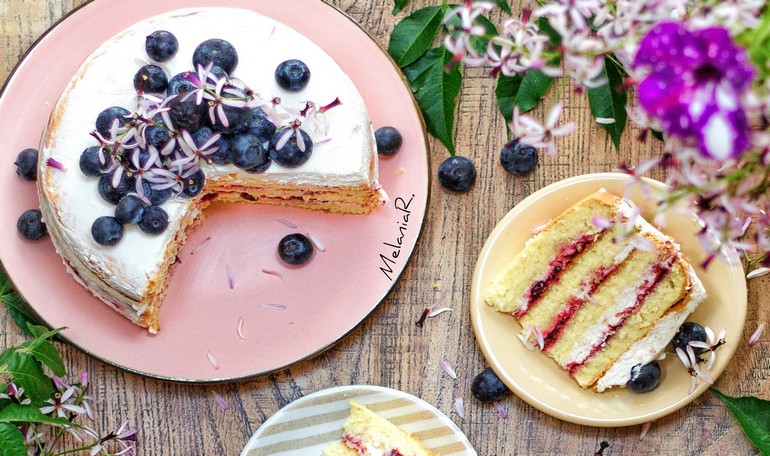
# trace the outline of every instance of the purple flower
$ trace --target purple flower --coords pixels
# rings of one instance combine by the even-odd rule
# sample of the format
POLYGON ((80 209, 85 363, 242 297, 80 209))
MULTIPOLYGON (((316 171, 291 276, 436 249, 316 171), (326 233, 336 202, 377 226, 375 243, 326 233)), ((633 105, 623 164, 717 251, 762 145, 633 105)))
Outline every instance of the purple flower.
POLYGON ((749 146, 750 126, 741 102, 741 97, 750 87, 756 72, 748 61, 744 50, 735 45, 726 29, 717 27, 693 31, 686 30, 680 23, 660 23, 651 29, 642 41, 633 62, 633 69, 647 73, 638 88, 640 106, 650 115, 659 120, 665 133, 697 148, 702 155, 719 160, 738 158, 749 146))

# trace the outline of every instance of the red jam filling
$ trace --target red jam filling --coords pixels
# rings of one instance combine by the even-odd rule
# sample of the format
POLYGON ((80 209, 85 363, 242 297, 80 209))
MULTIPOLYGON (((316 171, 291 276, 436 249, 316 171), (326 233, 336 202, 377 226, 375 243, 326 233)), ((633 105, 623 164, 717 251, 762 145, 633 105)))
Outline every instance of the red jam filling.
POLYGON ((658 263, 652 266, 651 271, 653 275, 652 279, 644 281, 638 288, 635 303, 631 306, 615 315, 620 319, 616 324, 610 326, 603 336, 600 342, 593 344, 587 357, 579 362, 574 362, 567 364, 566 369, 572 377, 577 371, 584 366, 587 361, 598 352, 604 348, 610 341, 620 327, 623 326, 630 316, 637 312, 648 295, 652 293, 670 270, 673 263, 673 259, 664 263, 658 263))
POLYGON ((577 257, 589 246, 595 242, 601 232, 592 234, 583 234, 565 245, 561 246, 555 257, 549 262, 549 266, 543 278, 532 283, 524 296, 524 304, 513 314, 515 318, 520 319, 537 303, 551 284, 557 283, 568 265, 577 257))

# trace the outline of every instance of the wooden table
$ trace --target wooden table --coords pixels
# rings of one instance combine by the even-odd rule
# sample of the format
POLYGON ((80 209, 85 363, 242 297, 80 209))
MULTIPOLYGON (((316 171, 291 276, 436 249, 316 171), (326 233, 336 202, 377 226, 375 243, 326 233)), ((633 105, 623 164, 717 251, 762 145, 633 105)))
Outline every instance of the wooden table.
MULTIPOLYGON (((468 194, 447 193, 434 177, 424 232, 408 268, 385 302, 360 326, 330 350, 296 366, 253 381, 212 386, 176 384, 140 377, 101 363, 68 346, 60 346, 70 372, 90 371, 93 384, 92 395, 100 402, 97 429, 115 428, 126 417, 139 427, 139 455, 236 455, 259 425, 285 405, 305 395, 332 386, 367 383, 398 389, 421 397, 451 417, 466 434, 480 455, 527 454, 595 454, 603 440, 610 444, 604 454, 707 454, 720 455, 757 454, 726 407, 709 391, 683 409, 655 422, 646 438, 639 440, 641 425, 624 428, 598 428, 578 426, 549 417, 513 396, 503 402, 510 416, 503 421, 494 408, 471 399, 470 387, 473 376, 486 366, 475 340, 468 310, 472 271, 482 245, 497 221, 526 196, 548 184, 573 175, 614 170, 620 163, 635 163, 660 151, 658 143, 636 141, 638 131, 628 131, 623 138, 623 150, 617 154, 607 136, 591 119, 586 96, 566 93, 565 117, 579 122, 579 132, 561 141, 557 158, 543 157, 535 172, 521 179, 506 174, 499 163, 499 152, 506 139, 506 124, 495 108, 494 82, 483 69, 465 69, 465 84, 459 100, 455 141, 459 154, 471 157, 478 169, 478 182, 468 194), (436 286, 449 291, 445 303, 457 310, 449 317, 432 319, 422 330, 414 325, 424 307, 433 300, 436 286), (457 381, 441 374, 437 361, 443 357, 452 363, 459 375, 457 381), (462 420, 452 409, 456 396, 466 397, 466 416, 462 420), (225 411, 213 401, 216 392, 231 404, 225 411)), ((729 395, 754 395, 770 400, 770 336, 751 349, 744 343, 760 322, 770 320, 770 306, 759 297, 770 294, 770 279, 762 278, 750 281, 748 320, 739 351, 715 386, 729 395)), ((20 57, 50 25, 84 1, 80 0, 0 0, 0 79, 4 81, 20 57)), ((332 0, 333 4, 346 12, 385 45, 396 21, 405 14, 391 15, 392 0, 332 0)), ((3 330, 0 341, 2 347, 26 340, 2 307, 0 315, 3 330)), ((448 153, 439 142, 431 139, 432 175, 448 153)), ((407 12, 425 6, 439 4, 439 0, 412 0, 407 12)), ((116 1, 116 8, 130 7, 130 2, 116 1)), ((534 114, 540 118, 545 115, 541 106, 534 114)))

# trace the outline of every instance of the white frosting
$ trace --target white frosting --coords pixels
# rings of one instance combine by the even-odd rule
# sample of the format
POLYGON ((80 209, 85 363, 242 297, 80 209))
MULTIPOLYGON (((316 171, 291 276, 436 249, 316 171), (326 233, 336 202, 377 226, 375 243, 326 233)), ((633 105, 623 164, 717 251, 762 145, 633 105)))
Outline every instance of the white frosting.
POLYGON ((175 196, 163 205, 171 221, 169 228, 157 236, 146 235, 135 226, 125 226, 123 239, 118 245, 104 248, 93 240, 90 230, 95 218, 114 214, 114 206, 104 201, 97 192, 97 178, 84 176, 79 169, 79 157, 84 149, 98 144, 89 134, 100 111, 114 104, 134 110, 136 97, 132 83, 135 72, 148 61, 144 49, 145 37, 155 30, 168 30, 178 38, 180 45, 177 55, 163 65, 169 77, 192 68, 192 53, 200 42, 209 38, 222 38, 232 43, 238 52, 240 62, 232 75, 266 98, 280 97, 285 104, 300 109, 307 100, 324 106, 338 97, 343 104, 328 111, 330 141, 317 144, 309 161, 295 169, 286 169, 273 162, 265 174, 248 174, 233 166, 212 167, 204 165, 207 178, 251 182, 265 181, 303 185, 378 187, 376 161, 371 125, 363 100, 350 79, 329 55, 307 38, 288 27, 251 11, 226 8, 203 8, 178 10, 140 22, 121 32, 98 48, 83 64, 69 84, 54 110, 53 121, 41 147, 39 182, 42 210, 57 249, 81 275, 80 281, 99 287, 121 302, 133 305, 135 312, 122 311, 135 321, 144 309, 132 300, 139 301, 164 260, 165 247, 170 243, 183 217, 189 217, 190 201, 175 196), (298 93, 285 93, 274 82, 274 70, 279 63, 290 58, 300 59, 310 67, 311 77, 308 86, 298 93), (47 158, 53 158, 68 168, 64 172, 45 166, 47 158))

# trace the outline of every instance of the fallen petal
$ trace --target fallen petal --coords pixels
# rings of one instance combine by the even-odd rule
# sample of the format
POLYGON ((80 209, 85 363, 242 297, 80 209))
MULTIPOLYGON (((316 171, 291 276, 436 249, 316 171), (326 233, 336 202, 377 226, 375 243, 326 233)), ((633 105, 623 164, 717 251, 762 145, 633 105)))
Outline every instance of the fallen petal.
POLYGON ((757 328, 749 339, 748 343, 750 347, 754 346, 759 340, 761 337, 764 331, 765 327, 765 323, 764 322, 760 324, 759 324, 757 328))

